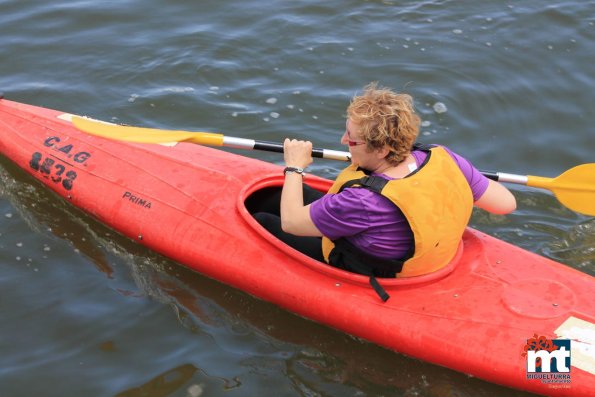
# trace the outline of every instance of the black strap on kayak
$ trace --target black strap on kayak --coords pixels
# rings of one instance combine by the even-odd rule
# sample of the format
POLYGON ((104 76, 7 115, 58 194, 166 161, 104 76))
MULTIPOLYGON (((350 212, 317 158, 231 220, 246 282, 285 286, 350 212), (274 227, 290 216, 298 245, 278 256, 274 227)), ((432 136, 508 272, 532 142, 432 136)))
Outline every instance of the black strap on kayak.
POLYGON ((369 282, 372 287, 377 294, 381 299, 384 303, 385 302, 390 298, 390 296, 379 283, 373 274, 369 279, 369 282))
POLYGON ((405 259, 389 259, 381 258, 371 255, 360 250, 344 238, 341 238, 334 241, 335 246, 329 255, 329 264, 335 267, 355 273, 369 276, 369 283, 384 303, 391 297, 379 283, 376 277, 385 278, 395 278, 397 273, 401 271, 405 260, 412 256, 408 253, 405 259))

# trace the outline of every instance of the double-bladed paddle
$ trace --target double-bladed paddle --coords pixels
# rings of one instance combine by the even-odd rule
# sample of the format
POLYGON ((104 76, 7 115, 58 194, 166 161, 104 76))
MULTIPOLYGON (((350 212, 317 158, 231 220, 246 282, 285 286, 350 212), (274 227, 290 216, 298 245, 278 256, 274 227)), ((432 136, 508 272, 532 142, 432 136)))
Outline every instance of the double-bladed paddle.
MULTIPOLYGON (((72 116, 72 122, 76 128, 90 134, 117 140, 140 143, 165 143, 186 142, 205 145, 268 151, 282 153, 284 144, 278 143, 241 138, 229 137, 222 134, 205 132, 193 132, 174 130, 166 130, 118 125, 78 116, 72 116)), ((595 217, 595 163, 588 163, 571 168, 555 178, 484 171, 479 171, 490 179, 501 182, 519 184, 551 191, 562 204, 574 211, 595 217)), ((350 152, 313 148, 312 157, 345 161, 350 161, 350 152)))
MULTIPOLYGON (((272 142, 224 136, 224 134, 204 132, 192 132, 176 130, 166 130, 118 125, 84 117, 71 116, 72 123, 80 130, 90 134, 117 140, 140 143, 150 143, 163 144, 179 142, 185 142, 211 146, 216 146, 283 153, 283 144, 272 142)), ((313 148, 312 157, 344 161, 350 161, 350 152, 313 148)))

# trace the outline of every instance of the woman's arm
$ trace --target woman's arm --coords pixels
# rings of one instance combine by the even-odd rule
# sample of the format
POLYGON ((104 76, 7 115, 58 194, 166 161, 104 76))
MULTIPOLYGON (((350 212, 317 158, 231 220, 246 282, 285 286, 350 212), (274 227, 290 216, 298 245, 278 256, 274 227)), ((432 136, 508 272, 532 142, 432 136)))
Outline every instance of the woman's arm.
MULTIPOLYGON (((281 196, 281 227, 284 232, 300 236, 323 236, 314 224, 310 215, 310 206, 304 206, 303 195, 303 176, 294 172, 289 172, 285 174, 285 179, 281 196)), ((312 163, 312 143, 308 141, 301 141, 285 139, 284 144, 284 155, 286 166, 290 167, 305 168, 312 163)))
POLYGON ((498 182, 488 179, 465 158, 445 147, 445 148, 454 160, 463 173, 472 190, 475 200, 474 204, 478 207, 489 212, 496 214, 506 214, 516 210, 516 199, 508 189, 498 182), (485 182, 487 182, 487 187, 479 197, 477 196, 485 186, 485 182))
POLYGON ((512 193, 504 186, 498 182, 489 179, 489 183, 488 187, 481 197, 475 202, 476 206, 491 213, 498 214, 507 214, 513 212, 516 208, 516 200, 512 193))

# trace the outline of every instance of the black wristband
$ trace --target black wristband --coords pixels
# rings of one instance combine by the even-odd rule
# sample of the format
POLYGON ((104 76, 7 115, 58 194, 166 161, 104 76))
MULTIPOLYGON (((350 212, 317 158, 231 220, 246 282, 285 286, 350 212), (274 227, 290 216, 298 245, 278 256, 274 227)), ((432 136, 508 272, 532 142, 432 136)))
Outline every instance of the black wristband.
POLYGON ((303 168, 293 167, 286 167, 283 172, 285 176, 287 172, 299 173, 298 174, 302 175, 302 178, 305 174, 304 170, 303 168))

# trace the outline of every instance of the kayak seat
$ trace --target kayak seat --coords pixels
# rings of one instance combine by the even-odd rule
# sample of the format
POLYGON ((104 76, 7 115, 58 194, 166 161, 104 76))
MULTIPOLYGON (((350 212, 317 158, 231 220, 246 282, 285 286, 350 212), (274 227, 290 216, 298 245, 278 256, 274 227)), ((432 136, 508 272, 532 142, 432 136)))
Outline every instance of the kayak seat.
POLYGON ((280 214, 280 210, 281 186, 270 186, 258 190, 252 193, 245 201, 245 206, 249 213, 252 214, 264 212, 279 216, 280 214))
MULTIPOLYGON (((287 245, 297 250, 319 262, 325 263, 322 251, 322 239, 319 237, 309 237, 297 236, 284 232, 281 227, 280 210, 281 186, 270 186, 258 190, 254 192, 246 199, 245 204, 246 208, 253 218, 270 233, 287 245)), ((321 197, 324 193, 318 191, 305 185, 304 188, 304 203, 310 203, 321 197)))

